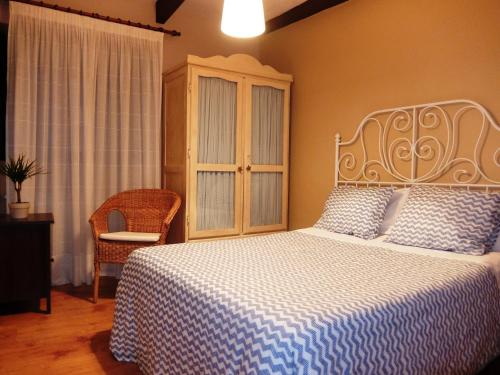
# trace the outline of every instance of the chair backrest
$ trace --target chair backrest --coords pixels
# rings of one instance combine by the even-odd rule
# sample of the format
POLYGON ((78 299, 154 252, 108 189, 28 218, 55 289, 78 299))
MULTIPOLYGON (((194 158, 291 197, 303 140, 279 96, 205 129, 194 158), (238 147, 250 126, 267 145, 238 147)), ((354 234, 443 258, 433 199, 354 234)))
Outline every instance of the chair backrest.
POLYGON ((123 215, 125 219, 128 231, 139 232, 147 232, 160 233, 163 221, 168 218, 172 219, 180 205, 180 198, 177 193, 164 189, 139 189, 135 190, 131 190, 118 193, 107 199, 97 211, 103 210, 107 216, 111 211, 116 210, 120 211, 123 215))

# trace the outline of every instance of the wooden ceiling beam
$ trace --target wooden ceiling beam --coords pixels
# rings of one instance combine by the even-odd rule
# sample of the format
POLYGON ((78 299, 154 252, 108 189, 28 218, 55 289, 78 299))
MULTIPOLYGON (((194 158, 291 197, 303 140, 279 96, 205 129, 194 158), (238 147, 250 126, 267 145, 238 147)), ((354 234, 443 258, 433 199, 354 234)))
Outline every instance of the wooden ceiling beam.
POLYGON ((156 0, 156 22, 159 23, 164 24, 175 12, 184 1, 185 0, 156 0))
POLYGON ((284 27, 315 14, 319 12, 347 1, 348 0, 307 0, 305 2, 266 22, 266 32, 268 33, 284 27))

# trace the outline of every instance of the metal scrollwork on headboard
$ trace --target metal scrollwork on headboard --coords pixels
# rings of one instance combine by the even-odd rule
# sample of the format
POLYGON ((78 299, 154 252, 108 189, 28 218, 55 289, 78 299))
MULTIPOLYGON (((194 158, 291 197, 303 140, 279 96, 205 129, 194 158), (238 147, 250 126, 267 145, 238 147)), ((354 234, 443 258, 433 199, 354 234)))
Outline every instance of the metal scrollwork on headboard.
POLYGON ((336 154, 335 167, 336 185, 358 183, 370 185, 377 184, 406 185, 425 184, 455 186, 490 188, 498 189, 500 185, 500 127, 482 105, 470 100, 454 100, 374 111, 363 119, 351 140, 342 143, 339 133, 336 137, 336 154), (459 138, 465 132, 464 116, 474 115, 467 124, 468 135, 464 141, 459 138), (370 135, 371 142, 367 144, 364 134, 369 126, 375 128, 370 135), (348 149, 359 142, 360 151, 356 152, 348 149), (466 155, 461 150, 468 141, 470 150, 466 155), (368 153, 368 146, 372 147, 372 152, 368 153), (487 151, 484 145, 489 142, 487 151))

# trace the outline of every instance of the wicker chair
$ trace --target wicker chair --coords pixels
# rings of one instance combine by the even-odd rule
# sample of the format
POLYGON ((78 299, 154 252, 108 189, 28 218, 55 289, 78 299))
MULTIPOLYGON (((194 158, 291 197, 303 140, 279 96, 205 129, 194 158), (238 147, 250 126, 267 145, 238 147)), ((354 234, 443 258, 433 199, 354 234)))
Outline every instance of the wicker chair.
POLYGON ((118 193, 107 200, 95 211, 89 219, 95 243, 94 264, 95 268, 94 285, 94 303, 97 303, 98 297, 100 269, 100 263, 125 263, 130 253, 137 248, 165 244, 170 224, 181 204, 181 199, 177 193, 164 189, 139 189, 118 193), (157 242, 120 241, 108 240, 100 238, 101 234, 108 233, 108 216, 110 212, 116 210, 122 213, 125 219, 127 232, 139 232, 156 233, 160 235, 157 242))

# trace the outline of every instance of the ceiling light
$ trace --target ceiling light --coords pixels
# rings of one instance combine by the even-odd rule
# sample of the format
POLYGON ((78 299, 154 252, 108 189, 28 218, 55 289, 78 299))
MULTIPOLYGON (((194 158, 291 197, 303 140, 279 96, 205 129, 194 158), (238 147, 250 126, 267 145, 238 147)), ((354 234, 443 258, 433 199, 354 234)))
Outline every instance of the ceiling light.
POLYGON ((265 31, 265 23, 263 5, 262 0, 224 0, 221 27, 222 32, 230 36, 241 38, 246 38, 258 36, 265 31))

